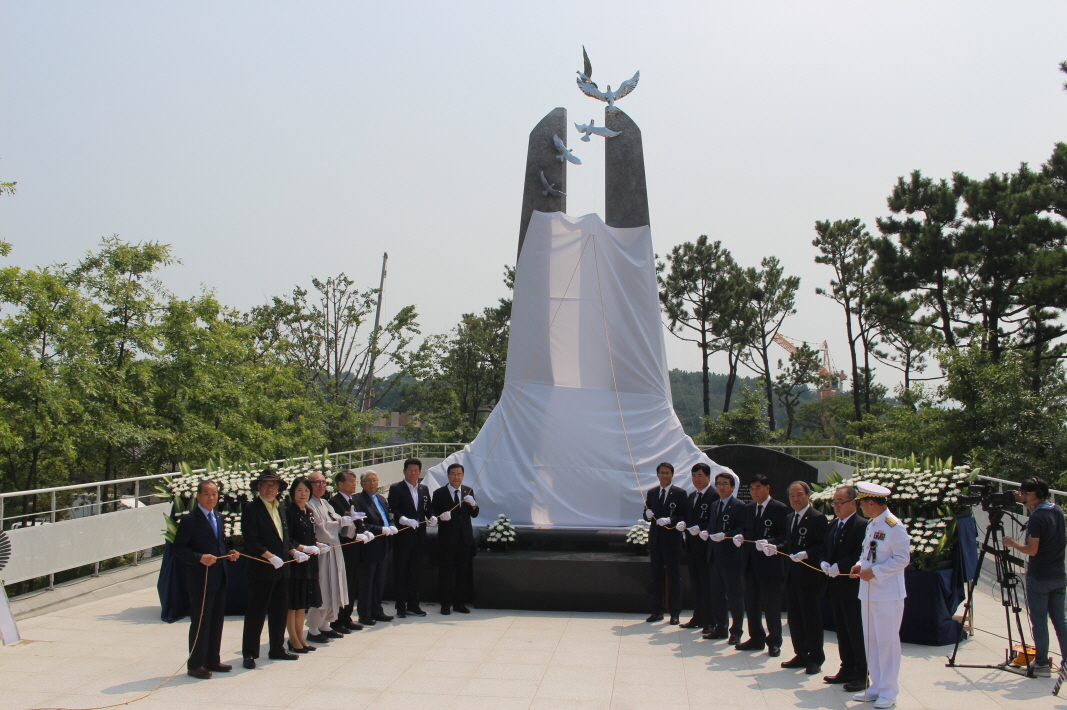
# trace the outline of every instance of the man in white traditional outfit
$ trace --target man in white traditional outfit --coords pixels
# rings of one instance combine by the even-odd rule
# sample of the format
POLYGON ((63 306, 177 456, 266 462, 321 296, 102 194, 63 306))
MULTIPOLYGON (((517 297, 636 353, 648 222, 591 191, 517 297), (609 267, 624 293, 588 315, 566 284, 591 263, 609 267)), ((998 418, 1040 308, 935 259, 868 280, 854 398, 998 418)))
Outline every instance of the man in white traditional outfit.
POLYGON ((888 511, 889 488, 859 481, 857 496, 863 515, 869 519, 859 563, 852 568, 851 574, 860 578, 859 593, 870 682, 869 689, 854 696, 855 700, 863 702, 874 701, 875 709, 894 707, 899 690, 898 681, 901 659, 900 629, 906 596, 904 570, 910 561, 910 538, 902 522, 888 511))
POLYGON ((308 639, 320 643, 343 636, 331 629, 331 622, 336 621, 339 610, 346 604, 349 598, 344 558, 340 546, 340 536, 342 529, 347 537, 355 536, 353 520, 348 516, 340 516, 323 497, 327 491, 327 480, 321 472, 315 471, 309 475, 313 495, 308 504, 313 513, 316 540, 326 545, 330 551, 319 560, 319 581, 322 599, 322 607, 308 609, 306 620, 308 639))

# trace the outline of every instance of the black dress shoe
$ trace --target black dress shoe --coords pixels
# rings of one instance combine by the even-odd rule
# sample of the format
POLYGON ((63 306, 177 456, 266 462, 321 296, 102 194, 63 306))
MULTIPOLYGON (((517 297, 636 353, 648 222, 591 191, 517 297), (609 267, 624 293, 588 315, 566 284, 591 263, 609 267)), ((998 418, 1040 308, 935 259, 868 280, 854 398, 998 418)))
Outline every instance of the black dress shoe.
POLYGON ((779 657, 781 653, 781 649, 780 646, 776 646, 770 645, 772 646, 768 646, 768 655, 771 657, 779 657))
POLYGON ((256 669, 256 662, 254 658, 250 657, 243 657, 243 667, 246 669, 256 669))
POLYGON ((443 615, 449 615, 451 614, 451 610, 449 606, 442 606, 440 612, 443 615))
POLYGON ((822 672, 822 668, 821 663, 809 663, 805 668, 805 674, 810 675, 815 675, 822 672))
POLYGON ((727 643, 734 646, 739 645, 741 641, 740 635, 735 634, 731 634, 728 639, 727 643))
POLYGON ((219 663, 220 664, 214 664, 203 666, 208 670, 214 672, 228 672, 232 671, 232 665, 219 663))
POLYGON ((393 621, 395 617, 390 615, 384 614, 377 614, 373 616, 373 620, 378 621, 385 622, 389 622, 393 621))
MULTIPOLYGON (((329 637, 324 634, 318 634, 308 633, 306 637, 308 641, 311 641, 316 643, 325 644, 329 642, 329 637)), ((338 637, 340 636, 338 633, 338 637)))
POLYGON ((459 613, 469 614, 472 611, 464 605, 455 605, 454 610, 459 613))
POLYGON ((351 621, 347 621, 345 625, 349 632, 361 631, 364 627, 363 624, 351 621))
POLYGON ((415 607, 407 609, 407 613, 414 616, 423 617, 427 616, 427 613, 419 607, 415 607))
POLYGON ((853 680, 843 685, 842 690, 855 693, 865 691, 869 686, 865 675, 855 680, 853 680))
POLYGON ((691 628, 701 628, 704 626, 701 624, 697 624, 694 620, 690 620, 690 621, 680 624, 680 628, 690 629, 691 628))
POLYGON ((302 647, 294 647, 291 643, 287 643, 287 645, 289 652, 297 654, 305 654, 309 652, 306 648, 302 647))
POLYGON ((300 657, 297 655, 284 650, 276 652, 268 652, 268 658, 274 660, 296 660, 300 657))
POLYGON ((648 623, 653 623, 661 621, 664 619, 664 615, 660 613, 659 615, 654 613, 647 617, 645 621, 648 623))
POLYGON ((791 659, 781 663, 781 668, 806 668, 808 665, 807 660, 799 656, 795 656, 791 659))
POLYGON ((395 615, 395 618, 407 618, 407 612, 397 611, 395 615))
POLYGON ((679 625, 680 621, 679 616, 675 615, 672 615, 669 620, 669 625, 679 625))
MULTIPOLYGON (((336 635, 331 638, 341 638, 351 632, 351 631, 348 627, 347 623, 340 623, 336 625, 331 625, 332 633, 336 635)), ((325 635, 329 636, 329 633, 323 632, 325 635)))
POLYGON ((370 618, 360 618, 359 623, 365 626, 373 626, 377 623, 374 619, 370 618))
POLYGON ((823 682, 829 684, 846 684, 853 680, 852 676, 840 673, 830 676, 824 676, 823 682))
POLYGON ((201 667, 187 671, 187 675, 199 679, 212 679, 212 673, 202 666, 201 667))
POLYGON ((715 628, 708 632, 703 634, 702 638, 707 640, 726 639, 729 635, 725 629, 719 628, 715 628))
POLYGON ((313 652, 317 650, 317 647, 309 645, 306 645, 302 648, 304 648, 306 652, 313 652))
POLYGON ((750 638, 750 639, 742 643, 738 643, 735 647, 736 650, 745 651, 759 651, 763 650, 765 646, 764 642, 755 640, 750 638))

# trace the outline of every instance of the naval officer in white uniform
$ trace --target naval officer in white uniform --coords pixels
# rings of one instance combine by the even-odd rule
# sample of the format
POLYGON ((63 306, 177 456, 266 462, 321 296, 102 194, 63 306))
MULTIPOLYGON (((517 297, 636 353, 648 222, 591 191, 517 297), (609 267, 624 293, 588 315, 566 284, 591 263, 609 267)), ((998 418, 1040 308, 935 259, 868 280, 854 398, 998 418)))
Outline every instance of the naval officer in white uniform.
POLYGON ((900 628, 906 596, 904 570, 910 561, 910 538, 902 522, 888 511, 889 488, 859 481, 857 498, 863 513, 869 520, 859 563, 852 568, 851 574, 860 578, 859 593, 870 682, 869 689, 854 696, 855 700, 863 702, 874 701, 875 709, 894 707, 899 690, 898 681, 901 659, 900 628))

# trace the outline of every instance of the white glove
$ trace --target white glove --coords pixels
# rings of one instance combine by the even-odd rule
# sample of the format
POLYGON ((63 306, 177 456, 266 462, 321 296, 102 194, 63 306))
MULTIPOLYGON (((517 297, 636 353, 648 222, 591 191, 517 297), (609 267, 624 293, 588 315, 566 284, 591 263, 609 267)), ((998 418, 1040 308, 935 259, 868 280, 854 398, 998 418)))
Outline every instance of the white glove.
POLYGON ((651 520, 654 518, 654 514, 652 510, 646 508, 644 516, 646 519, 651 520))
POLYGON ((720 542, 725 539, 725 533, 719 532, 714 534, 710 535, 710 539, 716 542, 720 542))
POLYGON ((329 545, 320 542, 316 544, 321 554, 325 554, 329 553, 331 549, 329 545))
POLYGON ((765 555, 769 557, 774 557, 777 553, 777 548, 774 544, 765 543, 763 550, 765 555))
POLYGON ((273 556, 268 560, 272 566, 276 569, 280 569, 284 564, 282 559, 278 556, 273 556))
POLYGON ((303 550, 304 554, 311 556, 319 554, 319 548, 316 546, 305 545, 303 550))
POLYGON ((795 560, 793 561, 802 561, 808 559, 808 555, 806 551, 801 551, 789 556, 795 560))
POLYGON ((676 530, 684 532, 686 529, 686 524, 684 521, 680 521, 675 527, 676 530))
POLYGON ((835 577, 841 574, 837 563, 829 566, 827 572, 831 577, 835 577))
POLYGON ((671 521, 669 517, 664 517, 656 520, 657 525, 665 527, 669 526, 671 521))
POLYGON ((390 535, 396 535, 398 532, 398 528, 394 526, 389 526, 390 535))
POLYGON ((418 523, 411 519, 405 516, 401 516, 399 519, 400 524, 409 527, 414 528, 418 527, 418 523))
POLYGON ((767 541, 764 539, 760 539, 755 542, 756 549, 763 553, 766 544, 767 546, 767 541))
POLYGON ((350 516, 342 516, 340 523, 341 527, 347 527, 353 525, 353 518, 350 516))
POLYGON ((699 526, 691 526, 693 527, 688 527, 687 529, 690 534, 695 536, 701 532, 699 526))
POLYGON ((293 558, 297 563, 301 563, 305 562, 310 559, 310 556, 298 550, 293 550, 293 558))
POLYGON ((466 503, 472 507, 477 507, 476 502, 472 495, 468 494, 469 495, 464 496, 462 500, 466 503))
POLYGON ((394 533, 392 533, 392 528, 389 526, 384 526, 383 525, 381 534, 386 536, 390 536, 394 533))
POLYGON ((435 516, 431 516, 427 522, 428 526, 432 527, 436 526, 438 522, 438 518, 435 516))
POLYGON ((364 543, 369 543, 373 541, 375 536, 370 531, 366 531, 360 535, 364 543))
POLYGON ((352 516, 351 515, 352 520, 362 520, 366 518, 366 512, 361 512, 353 511, 352 516))
POLYGON ((450 521, 451 515, 451 511, 445 511, 437 518, 441 521, 446 522, 450 521))
POLYGON ((733 542, 736 547, 740 547, 744 544, 744 539, 742 534, 738 534, 732 538, 733 542))
POLYGON ((710 536, 708 532, 705 530, 703 530, 699 532, 699 537, 703 540, 707 541, 708 540, 710 536))
POLYGON ((820 563, 820 567, 824 573, 829 574, 830 574, 830 566, 828 562, 824 561, 820 563))

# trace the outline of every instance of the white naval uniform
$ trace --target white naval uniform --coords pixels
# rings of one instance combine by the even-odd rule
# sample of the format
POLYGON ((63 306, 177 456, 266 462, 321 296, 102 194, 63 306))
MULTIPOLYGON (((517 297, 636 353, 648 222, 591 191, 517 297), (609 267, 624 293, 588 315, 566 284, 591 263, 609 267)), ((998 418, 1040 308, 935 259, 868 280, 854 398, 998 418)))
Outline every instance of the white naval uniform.
POLYGON ((870 682, 869 695, 895 700, 899 692, 898 681, 901 659, 901 647, 899 633, 906 596, 904 570, 910 561, 910 538, 902 522, 887 510, 870 520, 867 526, 860 559, 860 568, 872 570, 875 576, 870 582, 860 580, 859 593, 870 682))

